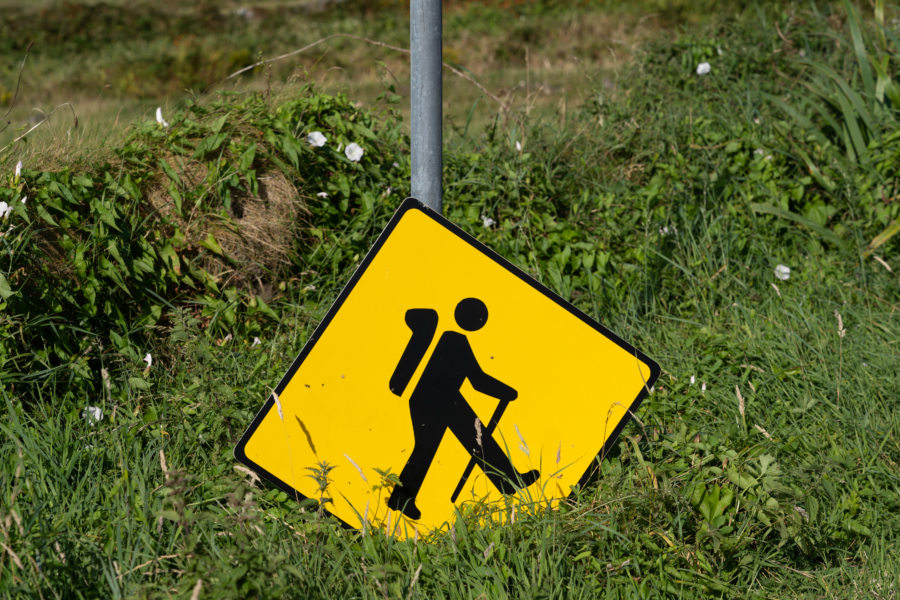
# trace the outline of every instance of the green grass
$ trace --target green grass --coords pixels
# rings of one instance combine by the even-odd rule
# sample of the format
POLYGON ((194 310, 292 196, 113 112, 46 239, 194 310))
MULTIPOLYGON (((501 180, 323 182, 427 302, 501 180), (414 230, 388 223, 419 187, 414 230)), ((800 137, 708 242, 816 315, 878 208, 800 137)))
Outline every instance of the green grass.
MULTIPOLYGON (((522 509, 513 524, 483 526, 477 514, 462 515, 452 528, 414 542, 347 530, 238 467, 231 450, 401 199, 409 178, 408 143, 397 105, 382 97, 372 112, 309 88, 216 96, 167 109, 168 130, 155 125, 149 112, 106 150, 74 149, 105 158, 59 170, 60 155, 32 156, 18 182, 11 176, 12 155, 0 175, 0 199, 13 206, 0 238, 0 396, 8 416, 0 426, 0 596, 55 598, 131 597, 538 598, 897 598, 900 576, 894 556, 900 530, 900 424, 897 414, 899 320, 898 235, 869 244, 897 218, 895 140, 900 128, 891 102, 866 98, 881 116, 864 161, 849 161, 841 136, 808 103, 809 60, 834 68, 864 95, 856 53, 849 28, 842 7, 751 6, 737 17, 704 20, 678 3, 658 3, 679 23, 697 23, 640 46, 612 84, 586 79, 584 101, 566 110, 524 110, 453 137, 445 155, 445 213, 452 220, 657 360, 664 372, 593 483, 554 510, 522 509), (276 253, 257 244, 250 210, 271 204, 297 210, 276 253), (332 144, 359 140, 367 152, 359 164, 348 163, 332 144), (326 132, 330 146, 318 153, 302 141, 311 129, 326 132), (297 194, 273 192, 277 172, 297 194), (93 424, 82 412, 99 406, 104 418, 93 424), (792 268, 789 280, 775 277, 779 263, 792 268), (709 76, 694 74, 703 60, 713 64, 709 76), (796 106, 808 123, 783 108, 796 106)), ((536 28, 571 14, 534 5, 519 26, 536 28)), ((860 35, 879 40, 871 15, 862 11, 860 35)), ((600 21, 611 14, 591 4, 583 9, 600 21)), ((489 39, 504 23, 485 20, 489 39)))

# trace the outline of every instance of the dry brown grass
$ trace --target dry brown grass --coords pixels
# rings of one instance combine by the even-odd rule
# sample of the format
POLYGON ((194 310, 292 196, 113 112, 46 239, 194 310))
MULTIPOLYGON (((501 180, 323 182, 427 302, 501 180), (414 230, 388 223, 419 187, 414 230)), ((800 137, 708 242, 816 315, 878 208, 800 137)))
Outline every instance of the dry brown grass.
POLYGON ((0 137, 0 169, 8 169, 20 159, 28 168, 56 170, 68 167, 75 168, 114 160, 114 150, 125 138, 134 120, 152 118, 153 106, 146 102, 128 101, 107 97, 68 96, 61 93, 28 104, 23 103, 15 115, 16 120, 0 137), (30 129, 30 133, 22 137, 30 129))
MULTIPOLYGON (((309 212, 295 185, 281 171, 271 170, 261 174, 258 179, 258 193, 240 195, 232 199, 231 209, 227 215, 192 210, 182 215, 178 214, 169 190, 172 183, 162 175, 146 196, 155 213, 182 231, 187 248, 198 248, 211 234, 222 249, 222 256, 205 252, 202 267, 224 285, 237 287, 259 293, 265 301, 270 293, 273 282, 289 263, 296 240, 302 228, 303 218, 309 212)), ((182 189, 210 189, 211 184, 206 166, 202 162, 182 160, 171 156, 165 159, 180 178, 182 189)))
MULTIPOLYGON (((473 27, 456 25, 473 17, 459 17, 470 8, 445 7, 444 59, 488 89, 488 96, 470 81, 445 70, 444 85, 445 124, 448 134, 467 125, 470 133, 476 133, 493 122, 501 106, 489 96, 497 97, 517 119, 551 117, 564 126, 569 112, 580 105, 597 87, 615 87, 617 69, 630 59, 636 46, 662 29, 659 19, 622 10, 602 9, 555 13, 539 17, 519 18, 510 11, 509 22, 473 27)), ((28 144, 17 143, 13 157, 0 152, 0 162, 20 160, 56 169, 82 159, 85 164, 109 159, 109 149, 122 139, 128 123, 137 118, 151 119, 155 106, 174 107, 181 97, 170 89, 160 90, 158 98, 130 98, 121 94, 129 86, 95 77, 109 66, 99 54, 79 58, 79 68, 41 56, 42 49, 36 47, 25 70, 21 94, 11 116, 14 126, 0 136, 0 149, 38 112, 48 113, 63 103, 71 103, 79 119, 79 129, 71 128, 71 117, 59 111, 28 137, 28 144)), ((226 72, 200 95, 235 89, 261 89, 276 94, 289 94, 311 81, 327 92, 342 92, 368 106, 391 85, 401 97, 398 107, 405 118, 409 112, 409 55, 354 39, 334 39, 236 80, 226 81, 226 72)), ((407 30, 400 20, 397 28, 376 32, 366 32, 366 18, 334 10, 335 25, 298 18, 297 13, 285 13, 286 18, 298 21, 290 28, 293 42, 276 36, 263 42, 259 58, 269 58, 319 40, 338 29, 358 32, 360 36, 402 47, 408 46, 407 30)), ((229 40, 198 36, 192 43, 202 46, 228 48, 229 40)), ((137 53, 146 62, 154 51, 164 52, 170 45, 153 43, 137 53)), ((278 11, 281 3, 241 2, 240 6, 278 11)), ((112 57, 123 56, 129 49, 118 42, 109 49, 112 57)), ((236 3, 222 3, 219 10, 235 12, 236 3)), ((10 66, 21 61, 20 56, 6 58, 10 66)), ((189 1, 182 7, 185 11, 195 4, 189 1)))
MULTIPOLYGON (((597 12, 539 23, 528 23, 499 32, 445 31, 443 54, 445 63, 456 66, 498 98, 514 114, 521 116, 551 116, 564 125, 567 112, 577 107, 598 87, 615 88, 617 70, 632 58, 635 48, 652 35, 659 33, 660 25, 654 16, 614 15, 597 12)), ((303 54, 286 59, 285 63, 296 65, 286 84, 313 82, 326 92, 342 92, 369 104, 390 85, 402 98, 398 108, 408 123, 409 109, 409 55, 360 41, 339 39, 327 42, 303 54)), ((445 69, 443 79, 445 127, 449 132, 470 122, 470 131, 477 131, 491 123, 502 107, 469 81, 445 69)), ((253 85, 265 85, 258 77, 253 85)))

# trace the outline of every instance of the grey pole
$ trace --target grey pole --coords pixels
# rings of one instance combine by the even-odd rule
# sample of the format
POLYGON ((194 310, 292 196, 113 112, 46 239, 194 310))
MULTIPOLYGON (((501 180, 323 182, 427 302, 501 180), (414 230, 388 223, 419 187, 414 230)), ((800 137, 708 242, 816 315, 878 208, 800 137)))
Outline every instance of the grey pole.
POLYGON ((411 0, 410 9, 411 71, 411 195, 439 213, 442 211, 442 77, 442 0, 411 0))

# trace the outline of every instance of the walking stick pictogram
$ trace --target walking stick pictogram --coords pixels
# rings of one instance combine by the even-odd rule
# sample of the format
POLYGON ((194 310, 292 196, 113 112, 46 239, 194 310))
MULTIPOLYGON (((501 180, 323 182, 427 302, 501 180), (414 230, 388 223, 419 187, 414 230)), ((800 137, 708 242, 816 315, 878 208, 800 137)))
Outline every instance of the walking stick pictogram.
MULTIPOLYGON (((483 436, 491 436, 499 421, 508 405, 510 401, 505 399, 499 402, 488 424, 484 429, 483 436)), ((477 461, 474 455, 470 460, 465 469, 451 497, 451 503, 455 503, 465 484, 468 478, 476 465, 477 461)))

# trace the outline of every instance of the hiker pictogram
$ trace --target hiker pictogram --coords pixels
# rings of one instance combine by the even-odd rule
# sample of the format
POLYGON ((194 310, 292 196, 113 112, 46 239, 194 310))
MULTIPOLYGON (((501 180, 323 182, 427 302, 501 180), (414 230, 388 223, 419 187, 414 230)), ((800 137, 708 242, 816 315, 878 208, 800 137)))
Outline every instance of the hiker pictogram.
POLYGON ((400 207, 313 332, 236 447, 236 458, 295 499, 330 499, 322 508, 350 526, 381 528, 404 539, 440 530, 452 522, 463 499, 479 503, 486 519, 503 521, 517 505, 559 501, 590 480, 661 371, 651 359, 447 220, 410 198, 400 207), (384 473, 400 474, 392 490, 382 487, 384 473), (329 466, 325 492, 322 479, 308 476, 329 466))
MULTIPOLYGON (((446 430, 450 430, 471 456, 470 460, 451 498, 451 503, 455 501, 475 466, 479 466, 491 482, 501 493, 510 494, 533 484, 539 477, 539 470, 518 472, 492 434, 508 404, 519 396, 515 389, 486 373, 478 362, 466 335, 457 331, 447 330, 440 337, 410 397, 409 404, 414 436, 414 448, 399 476, 399 481, 388 500, 388 506, 412 519, 419 519, 422 513, 414 503, 446 430), (478 391, 500 401, 487 425, 483 424, 461 393, 461 387, 466 379, 478 391)), ((405 322, 413 332, 390 380, 390 389, 396 395, 402 395, 431 342, 437 329, 438 316, 436 310, 416 308, 406 311, 405 322)), ((466 298, 457 304, 454 315, 458 327, 469 332, 476 332, 487 324, 488 312, 485 303, 476 298, 466 298)))

